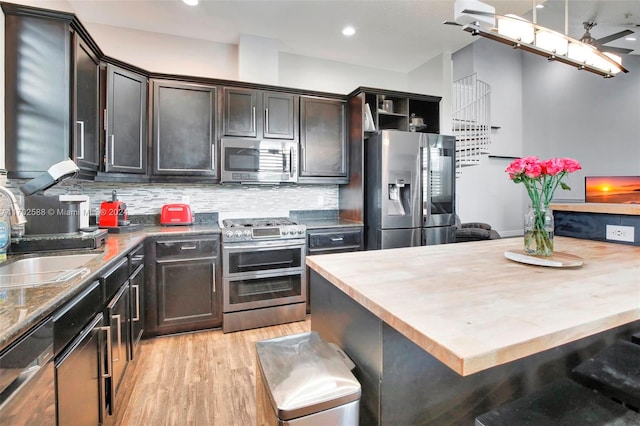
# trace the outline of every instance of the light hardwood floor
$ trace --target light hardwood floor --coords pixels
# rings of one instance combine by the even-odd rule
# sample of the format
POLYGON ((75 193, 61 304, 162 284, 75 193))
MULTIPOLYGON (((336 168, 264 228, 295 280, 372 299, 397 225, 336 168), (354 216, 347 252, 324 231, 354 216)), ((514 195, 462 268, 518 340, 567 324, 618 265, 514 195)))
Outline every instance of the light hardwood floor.
POLYGON ((303 332, 310 330, 310 316, 305 321, 225 334, 220 330, 215 330, 160 337, 142 341, 135 361, 130 364, 117 396, 118 407, 115 414, 109 417, 106 425, 199 425, 244 426, 256 424, 255 399, 256 361, 255 342, 275 337, 303 332))

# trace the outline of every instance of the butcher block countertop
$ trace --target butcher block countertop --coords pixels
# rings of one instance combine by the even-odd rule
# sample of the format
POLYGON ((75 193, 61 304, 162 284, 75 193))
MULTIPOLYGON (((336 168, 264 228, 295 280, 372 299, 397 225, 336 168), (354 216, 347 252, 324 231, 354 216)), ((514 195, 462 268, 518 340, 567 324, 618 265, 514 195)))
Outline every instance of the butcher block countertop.
POLYGON ((610 214, 633 215, 640 216, 640 204, 626 204, 604 203, 551 203, 549 206, 552 210, 561 211, 610 214))
POLYGON ((313 256, 306 257, 307 265, 372 313, 459 374, 465 376, 530 355, 640 319, 640 247, 563 237, 555 237, 555 250, 583 257, 584 265, 574 268, 560 268, 529 265, 506 259, 503 252, 522 248, 522 238, 509 238, 486 241, 313 256))

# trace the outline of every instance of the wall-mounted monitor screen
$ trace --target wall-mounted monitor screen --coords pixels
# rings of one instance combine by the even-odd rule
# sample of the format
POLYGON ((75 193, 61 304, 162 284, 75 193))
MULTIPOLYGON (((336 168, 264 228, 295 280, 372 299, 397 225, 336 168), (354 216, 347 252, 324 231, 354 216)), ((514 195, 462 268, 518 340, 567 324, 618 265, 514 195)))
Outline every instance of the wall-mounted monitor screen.
POLYGON ((640 176, 607 176, 589 177, 585 177, 585 202, 590 203, 607 203, 630 204, 640 204, 640 176))

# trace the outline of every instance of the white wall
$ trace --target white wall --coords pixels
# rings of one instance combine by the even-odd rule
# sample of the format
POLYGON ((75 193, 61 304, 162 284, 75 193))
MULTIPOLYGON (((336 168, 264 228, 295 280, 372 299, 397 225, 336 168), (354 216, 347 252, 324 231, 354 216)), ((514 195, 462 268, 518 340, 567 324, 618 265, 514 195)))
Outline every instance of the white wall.
MULTIPOLYGON (((624 64, 631 72, 608 79, 533 55, 486 39, 479 40, 454 54, 454 75, 456 79, 477 71, 478 78, 491 84, 492 125, 502 126, 492 134, 491 154, 501 156, 537 155, 542 158, 571 157, 582 162, 583 170, 570 175, 564 181, 571 187, 571 191, 556 190, 554 200, 584 201, 584 177, 602 175, 640 175, 640 55, 625 55, 624 64)), ((512 184, 505 171, 510 159, 484 158, 480 165, 464 168, 462 177, 457 180, 458 212, 463 221, 484 221, 490 223, 504 235, 522 234, 522 219, 528 198, 522 184, 512 184)))
MULTIPOLYGON (((492 132, 490 154, 498 156, 521 156, 523 152, 522 101, 522 59, 520 52, 485 39, 480 39, 453 55, 453 71, 454 81, 477 72, 477 78, 491 85, 491 116, 492 124, 501 128, 492 132)), ((456 181, 457 208, 458 214, 463 222, 479 221, 489 223, 503 236, 518 235, 522 233, 522 219, 526 205, 526 196, 522 186, 512 183, 504 171, 511 160, 485 156, 478 165, 463 168, 462 175, 456 181)))
POLYGON ((451 53, 443 53, 411 71, 408 74, 408 87, 407 91, 414 93, 419 93, 442 97, 440 104, 440 134, 451 134, 452 128, 452 90, 451 92, 453 74, 452 65, 452 57, 451 53))
POLYGON ((349 93, 358 87, 370 87, 402 91, 407 91, 407 74, 389 71, 303 56, 290 54, 281 52, 279 57, 280 69, 279 84, 286 87, 345 94, 349 93))
POLYGON ((238 80, 238 50, 236 45, 212 42, 198 39, 188 38, 97 24, 84 24, 88 31, 105 54, 114 58, 152 72, 234 80, 238 80))
POLYGON ((625 55, 622 62, 629 72, 608 80, 588 72, 580 72, 561 63, 549 63, 543 58, 530 55, 525 58, 522 77, 527 83, 523 88, 523 109, 525 154, 538 154, 545 157, 555 156, 577 158, 584 169, 569 176, 567 182, 572 191, 556 191, 556 199, 584 201, 584 177, 604 175, 640 175, 640 55, 625 55))

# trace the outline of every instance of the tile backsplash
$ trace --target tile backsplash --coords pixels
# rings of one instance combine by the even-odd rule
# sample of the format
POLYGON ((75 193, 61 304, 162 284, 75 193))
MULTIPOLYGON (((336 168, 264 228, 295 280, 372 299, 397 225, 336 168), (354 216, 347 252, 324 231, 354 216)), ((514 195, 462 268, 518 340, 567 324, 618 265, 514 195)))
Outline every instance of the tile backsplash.
MULTIPOLYGON (((188 202, 194 213, 236 211, 258 211, 262 213, 277 212, 284 210, 338 210, 338 185, 230 185, 208 184, 172 184, 158 183, 148 184, 110 183, 74 180, 69 179, 44 192, 48 195, 73 194, 89 194, 92 214, 99 211, 101 202, 111 200, 112 191, 117 190, 118 199, 126 203, 129 215, 142 215, 159 214, 162 204, 188 202)), ((20 194, 19 187, 27 181, 11 179, 6 181, 6 186, 12 189, 14 193, 20 194)))

